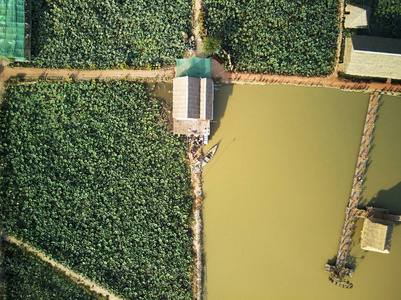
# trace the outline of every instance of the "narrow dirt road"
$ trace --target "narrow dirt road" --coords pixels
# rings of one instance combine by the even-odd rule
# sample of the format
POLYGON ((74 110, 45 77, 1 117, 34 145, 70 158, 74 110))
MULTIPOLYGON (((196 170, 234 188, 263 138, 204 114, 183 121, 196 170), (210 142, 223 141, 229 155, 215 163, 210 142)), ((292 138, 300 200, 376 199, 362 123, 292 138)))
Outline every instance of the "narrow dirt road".
POLYGON ((55 268, 65 273, 69 277, 76 283, 80 285, 85 285, 88 289, 104 296, 112 300, 120 300, 121 298, 111 293, 102 287, 98 285, 90 280, 86 279, 80 275, 67 268, 63 265, 52 260, 47 256, 41 252, 33 248, 27 244, 11 236, 10 236, 3 232, 1 232, 1 237, 7 242, 16 246, 24 249, 28 251, 38 257, 42 260, 50 264, 55 268))
POLYGON ((202 170, 199 166, 198 159, 203 157, 203 144, 194 156, 190 156, 190 165, 192 182, 194 193, 193 215, 194 221, 192 225, 193 235, 193 247, 195 254, 195 259, 194 263, 195 267, 193 271, 193 299, 199 300, 203 298, 203 284, 202 280, 204 276, 203 272, 204 268, 203 261, 203 238, 202 240, 203 232, 202 205, 203 201, 202 182, 202 170))
POLYGON ((202 0, 196 0, 194 1, 193 20, 193 27, 194 25, 193 32, 193 36, 195 37, 196 43, 196 52, 195 50, 196 57, 202 58, 206 58, 207 55, 203 52, 201 34, 200 30, 201 30, 199 22, 202 8, 202 0))
POLYGON ((0 83, 12 78, 18 77, 23 78, 35 78, 39 77, 46 78, 63 78, 86 79, 124 79, 122 78, 131 79, 171 79, 175 77, 175 68, 170 68, 154 70, 84 70, 62 69, 50 69, 28 68, 11 68, 5 67, 0 74, 0 83))
POLYGON ((367 83, 362 83, 346 81, 340 79, 334 74, 324 77, 313 77, 291 76, 286 75, 264 74, 239 73, 233 72, 228 72, 224 70, 224 66, 220 64, 216 61, 212 59, 211 63, 212 77, 220 80, 225 83, 241 83, 245 84, 249 83, 262 84, 282 84, 306 86, 314 86, 336 88, 348 90, 375 91, 391 92, 400 93, 401 91, 401 85, 397 85, 389 83, 381 83, 377 82, 367 83))

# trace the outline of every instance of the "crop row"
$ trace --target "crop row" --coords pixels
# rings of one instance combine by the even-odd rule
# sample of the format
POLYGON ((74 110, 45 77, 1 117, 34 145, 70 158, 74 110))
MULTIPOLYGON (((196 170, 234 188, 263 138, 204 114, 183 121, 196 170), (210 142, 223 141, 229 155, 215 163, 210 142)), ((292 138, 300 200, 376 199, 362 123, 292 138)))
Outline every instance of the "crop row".
POLYGON ((188 167, 184 159, 186 148, 184 143, 168 131, 164 123, 159 122, 161 107, 160 103, 148 97, 142 84, 117 81, 108 83, 84 82, 71 83, 61 82, 40 82, 33 85, 10 86, 6 92, 1 134, 2 184, 0 194, 3 204, 2 218, 5 230, 27 240, 32 245, 64 264, 110 290, 126 298, 134 299, 165 297, 173 299, 189 299, 191 294, 190 275, 192 260, 191 243, 192 239, 189 227, 192 202, 188 167))
POLYGON ((316 75, 325 75, 331 73, 333 69, 336 46, 336 40, 338 33, 338 25, 337 16, 338 12, 337 1, 333 0, 235 0, 231 1, 223 0, 206 0, 205 13, 205 21, 208 34, 223 38, 222 48, 230 54, 236 71, 246 71, 254 73, 270 73, 311 76, 316 75))

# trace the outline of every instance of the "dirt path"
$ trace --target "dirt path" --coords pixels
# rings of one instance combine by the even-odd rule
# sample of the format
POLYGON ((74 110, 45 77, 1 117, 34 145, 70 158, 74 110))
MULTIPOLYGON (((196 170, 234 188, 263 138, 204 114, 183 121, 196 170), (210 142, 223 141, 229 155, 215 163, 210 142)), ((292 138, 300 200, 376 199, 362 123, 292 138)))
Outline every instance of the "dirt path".
POLYGON ((203 202, 202 181, 202 171, 199 167, 198 159, 203 156, 203 146, 200 146, 195 154, 190 156, 190 161, 191 175, 194 193, 193 215, 194 221, 192 225, 193 235, 193 247, 195 254, 195 267, 193 273, 193 291, 194 299, 199 300, 203 298, 203 279, 204 275, 203 271, 204 267, 203 262, 203 238, 202 240, 203 232, 202 207, 203 202))
POLYGON ((238 73, 234 72, 228 72, 224 70, 224 66, 220 64, 216 61, 212 59, 211 63, 212 75, 213 78, 219 79, 223 82, 228 83, 240 83, 247 84, 245 83, 266 84, 282 84, 306 86, 314 86, 335 88, 349 90, 356 90, 373 92, 376 91, 399 93, 401 92, 401 85, 397 85, 389 83, 378 83, 380 82, 365 83, 349 82, 340 79, 334 74, 324 77, 312 77, 290 76, 285 75, 263 74, 238 73))
POLYGON ((196 49, 195 53, 196 57, 202 58, 206 58, 207 55, 204 53, 202 45, 201 33, 200 30, 201 30, 199 22, 199 16, 200 18, 202 8, 203 0, 195 0, 194 2, 193 17, 193 27, 194 25, 193 32, 193 36, 195 37, 196 43, 196 49))
POLYGON ((27 244, 22 242, 14 237, 10 236, 3 232, 0 232, 2 238, 9 243, 10 243, 26 250, 33 254, 42 260, 48 263, 54 267, 63 272, 72 279, 75 283, 80 285, 84 285, 90 290, 98 294, 100 294, 109 299, 113 300, 117 300, 122 299, 117 296, 113 294, 108 291, 90 280, 86 279, 80 275, 67 268, 63 265, 54 261, 44 254, 33 248, 27 244))
POLYGON ((62 69, 50 69, 28 68, 11 68, 5 67, 0 75, 0 83, 12 78, 18 77, 23 78, 35 78, 39 77, 44 78, 65 78, 88 79, 120 79, 124 78, 131 79, 171 79, 175 77, 175 68, 170 68, 154 70, 84 70, 62 69))
POLYGON ((342 36, 344 21, 344 9, 345 9, 344 5, 344 0, 340 0, 339 3, 340 7, 339 8, 339 13, 338 17, 339 25, 339 34, 337 40, 337 47, 335 59, 335 64, 334 75, 337 77, 339 69, 340 69, 339 63, 341 51, 342 40, 342 36))

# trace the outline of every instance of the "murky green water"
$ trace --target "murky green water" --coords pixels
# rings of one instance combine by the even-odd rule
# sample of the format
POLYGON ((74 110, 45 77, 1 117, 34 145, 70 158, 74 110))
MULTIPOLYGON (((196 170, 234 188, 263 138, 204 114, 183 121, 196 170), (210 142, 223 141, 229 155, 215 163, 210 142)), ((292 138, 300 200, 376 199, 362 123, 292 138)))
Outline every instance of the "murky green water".
MULTIPOLYGON (((209 147, 220 141, 219 149, 212 161, 204 169, 204 190, 205 196, 204 213, 207 278, 206 286, 208 299, 363 299, 375 299, 383 297, 394 299, 401 297, 401 286, 398 282, 401 274, 396 264, 401 260, 401 229, 396 226, 390 255, 365 253, 357 245, 354 250, 356 270, 352 281, 355 286, 353 290, 345 290, 331 284, 323 270, 325 263, 336 255, 352 182, 359 145, 369 98, 368 94, 344 92, 331 89, 282 86, 229 86, 222 87, 215 95, 215 120, 212 129, 214 133, 209 147)), ((367 174, 365 197, 371 198, 383 189, 391 189, 401 181, 401 160, 396 158, 401 148, 401 98, 386 98, 381 108, 371 154, 372 161, 367 174)), ((398 194, 401 200, 400 189, 398 184, 398 194)))

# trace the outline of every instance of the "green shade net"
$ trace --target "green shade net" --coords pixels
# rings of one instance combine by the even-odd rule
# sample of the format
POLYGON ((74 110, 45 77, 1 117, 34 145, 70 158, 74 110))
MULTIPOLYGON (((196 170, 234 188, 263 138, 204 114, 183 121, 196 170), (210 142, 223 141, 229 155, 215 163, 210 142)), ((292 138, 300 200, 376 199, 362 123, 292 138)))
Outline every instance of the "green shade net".
POLYGON ((10 57, 17 61, 27 61, 28 59, 25 55, 24 49, 25 45, 25 0, 0 0, 0 55, 4 57, 10 57))
POLYGON ((190 57, 192 58, 184 59, 177 59, 176 62, 176 77, 185 77, 185 76, 201 78, 211 78, 210 58, 204 59, 199 58, 195 57, 190 57))

